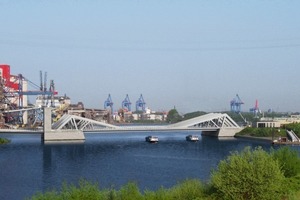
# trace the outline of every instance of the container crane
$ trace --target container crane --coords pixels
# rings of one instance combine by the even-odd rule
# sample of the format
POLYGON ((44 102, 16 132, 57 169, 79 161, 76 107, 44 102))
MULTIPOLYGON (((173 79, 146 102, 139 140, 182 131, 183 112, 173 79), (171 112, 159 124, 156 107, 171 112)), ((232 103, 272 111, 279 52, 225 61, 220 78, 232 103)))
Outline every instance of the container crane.
POLYGON ((146 104, 143 98, 142 94, 141 93, 140 97, 136 102, 136 111, 139 111, 141 109, 144 113, 145 111, 145 106, 146 104))
POLYGON ((127 111, 131 111, 131 103, 128 95, 127 93, 126 97, 122 102, 122 107, 123 109, 127 109, 127 111))
POLYGON ((108 96, 108 97, 104 103, 104 109, 107 109, 109 106, 111 110, 111 113, 113 113, 113 104, 110 93, 108 96))
POLYGON ((241 111, 241 105, 245 103, 240 99, 240 98, 238 94, 236 94, 236 97, 232 100, 230 102, 231 111, 233 112, 240 113, 241 111))

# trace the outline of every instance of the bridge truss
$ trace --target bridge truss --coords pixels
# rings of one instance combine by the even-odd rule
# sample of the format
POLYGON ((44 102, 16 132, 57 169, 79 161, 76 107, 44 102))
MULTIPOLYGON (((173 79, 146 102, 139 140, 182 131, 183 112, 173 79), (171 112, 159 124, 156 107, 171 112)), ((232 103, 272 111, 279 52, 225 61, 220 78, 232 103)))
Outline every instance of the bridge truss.
MULTIPOLYGON (((177 123, 176 124, 155 126, 117 126, 85 118, 73 115, 66 114, 56 122, 52 125, 52 129, 59 130, 79 130, 87 132, 99 132, 120 131, 161 131, 184 130, 195 130, 213 132, 218 132, 218 134, 220 130, 228 130, 232 131, 237 132, 241 129, 237 123, 231 118, 227 114, 217 113, 212 113, 194 118, 177 123)), ((227 133, 223 136, 227 136, 227 133)))
POLYGON ((86 118, 74 115, 65 114, 56 122, 52 125, 52 129, 59 130, 69 129, 74 130, 89 131, 100 130, 98 131, 105 130, 117 130, 119 126, 115 126, 107 123, 101 122, 86 118))
POLYGON ((191 128, 210 129, 230 128, 240 128, 239 126, 229 115, 220 113, 210 113, 205 115, 204 115, 187 120, 177 123, 170 125, 169 126, 169 127, 186 128, 191 128))

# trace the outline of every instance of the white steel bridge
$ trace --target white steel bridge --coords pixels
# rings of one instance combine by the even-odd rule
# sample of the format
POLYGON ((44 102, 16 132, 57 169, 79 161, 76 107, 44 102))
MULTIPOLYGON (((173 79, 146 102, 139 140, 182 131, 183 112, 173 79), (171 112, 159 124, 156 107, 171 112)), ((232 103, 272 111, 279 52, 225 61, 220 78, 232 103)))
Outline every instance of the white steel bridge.
POLYGON ((197 130, 202 131, 202 134, 223 137, 233 136, 242 129, 231 117, 226 114, 218 113, 210 113, 205 115, 204 115, 187 120, 178 123, 167 125, 163 125, 151 126, 153 125, 145 126, 118 126, 105 123, 73 115, 66 114, 56 122, 52 124, 51 129, 57 132, 71 130, 77 131, 88 132, 115 132, 138 131, 163 131, 186 130, 197 130))

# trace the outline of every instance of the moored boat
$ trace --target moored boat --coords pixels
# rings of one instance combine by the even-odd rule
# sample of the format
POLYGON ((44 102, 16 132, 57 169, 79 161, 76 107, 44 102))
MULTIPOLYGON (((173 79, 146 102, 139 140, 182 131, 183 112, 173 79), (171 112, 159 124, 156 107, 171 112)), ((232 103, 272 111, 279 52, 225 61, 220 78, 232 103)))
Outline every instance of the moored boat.
POLYGON ((192 141, 195 142, 199 140, 198 136, 196 135, 189 135, 187 136, 186 137, 187 142, 188 141, 192 141))
POLYGON ((144 139, 148 142, 153 143, 157 143, 158 141, 158 137, 154 136, 148 136, 144 139))

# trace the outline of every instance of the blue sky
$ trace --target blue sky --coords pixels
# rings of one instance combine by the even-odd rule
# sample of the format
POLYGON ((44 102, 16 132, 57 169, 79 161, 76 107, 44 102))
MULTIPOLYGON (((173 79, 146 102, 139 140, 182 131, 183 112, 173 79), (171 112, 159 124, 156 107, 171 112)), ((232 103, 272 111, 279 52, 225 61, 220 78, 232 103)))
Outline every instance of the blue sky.
POLYGON ((127 93, 133 105, 142 93, 147 105, 151 109, 159 111, 169 110, 175 106, 180 113, 184 113, 201 110, 210 112, 230 110, 229 102, 238 94, 245 103, 242 107, 242 111, 248 111, 258 98, 260 109, 264 111, 271 109, 275 111, 300 111, 300 93, 299 88, 300 66, 300 1, 292 0, 280 1, 254 0, 250 1, 224 0, 190 0, 186 1, 172 0, 88 0, 42 1, 0 0, 0 63, 11 65, 12 74, 21 74, 35 83, 39 84, 39 70, 48 72, 48 80, 53 79, 60 95, 66 94, 71 97, 73 103, 83 101, 86 107, 101 108, 108 95, 111 94, 115 109, 121 107, 121 103, 127 93))

